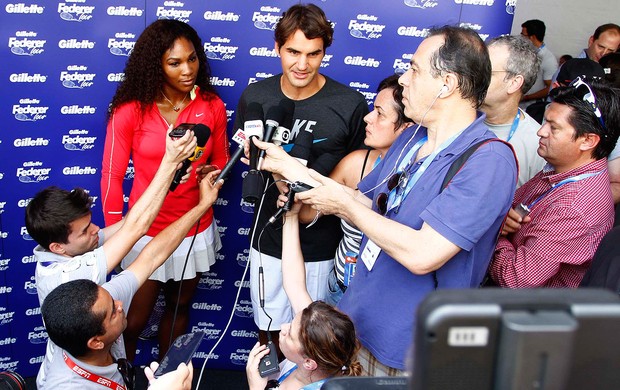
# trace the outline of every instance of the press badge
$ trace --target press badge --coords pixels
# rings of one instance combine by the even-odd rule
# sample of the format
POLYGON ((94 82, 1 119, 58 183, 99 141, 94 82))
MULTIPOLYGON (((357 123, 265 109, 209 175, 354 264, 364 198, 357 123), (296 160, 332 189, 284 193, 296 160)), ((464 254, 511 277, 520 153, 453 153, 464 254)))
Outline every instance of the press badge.
POLYGON ((377 258, 381 251, 381 248, 376 245, 372 240, 368 240, 364 249, 361 255, 361 257, 368 271, 371 271, 377 259, 377 258))

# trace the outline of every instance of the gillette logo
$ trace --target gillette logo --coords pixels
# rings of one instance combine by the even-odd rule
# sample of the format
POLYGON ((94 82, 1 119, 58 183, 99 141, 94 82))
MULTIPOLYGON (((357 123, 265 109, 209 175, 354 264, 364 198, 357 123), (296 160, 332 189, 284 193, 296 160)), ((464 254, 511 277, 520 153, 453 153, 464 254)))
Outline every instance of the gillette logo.
POLYGON ((69 106, 62 106, 60 112, 64 115, 92 115, 96 113, 96 107, 93 107, 88 105, 80 107, 81 106, 76 105, 73 105, 69 106))
POLYGON ((88 135, 88 130, 72 129, 74 130, 69 130, 69 134, 62 137, 62 144, 66 150, 77 151, 84 151, 92 149, 94 147, 97 137, 93 137, 83 136, 81 135, 88 135))
POLYGON ((88 49, 92 50, 95 46, 95 42, 90 41, 86 39, 83 39, 79 41, 74 38, 73 39, 63 40, 58 41, 58 47, 62 49, 88 49))
POLYGON ((214 304, 209 304, 205 302, 197 302, 192 304, 192 309, 198 310, 211 311, 221 311, 223 307, 217 304, 213 303, 214 304))
POLYGON ((491 6, 494 4, 494 0, 454 0, 456 4, 472 5, 479 6, 491 6))
POLYGON ((270 49, 266 47, 252 47, 249 52, 250 56, 265 57, 278 57, 278 54, 275 48, 270 49))
POLYGON ((11 52, 16 55, 29 56, 36 55, 40 54, 44 52, 44 45, 46 44, 46 40, 34 39, 28 39, 37 37, 37 33, 32 31, 18 31, 15 33, 15 37, 9 37, 8 46, 11 52))
POLYGON ((59 3, 58 7, 58 11, 60 18, 66 21, 76 22, 80 22, 92 19, 93 16, 92 13, 95 7, 93 6, 83 6, 74 4, 68 5, 65 3, 59 3))
POLYGON ((225 45, 230 42, 230 39, 226 38, 217 37, 213 37, 210 42, 204 42, 204 49, 208 59, 222 61, 234 59, 237 51, 240 48, 237 46, 225 45))
POLYGON ((273 74, 272 73, 262 72, 257 72, 255 76, 248 79, 248 85, 253 83, 273 76, 273 74))
POLYGON ((400 26, 397 30, 397 34, 401 36, 406 36, 423 38, 427 37, 430 32, 429 28, 425 28, 421 29, 415 26, 400 26))
POLYGON ((385 25, 369 23, 368 21, 377 21, 378 18, 376 16, 363 14, 359 14, 356 19, 349 21, 348 27, 350 35, 356 38, 361 39, 365 39, 367 40, 380 38, 382 35, 382 33, 386 26, 385 25))
POLYGON ((51 168, 42 168, 42 162, 38 161, 35 162, 31 161, 29 162, 24 162, 23 167, 17 168, 16 172, 16 176, 20 182, 25 183, 30 183, 41 182, 49 179, 49 175, 51 171, 51 168))
POLYGON ((18 105, 13 105, 12 109, 12 113, 17 121, 33 121, 41 120, 46 118, 49 107, 45 106, 36 106, 41 103, 38 99, 25 98, 20 100, 18 105))
POLYGON ((257 29, 266 30, 275 30, 275 26, 282 16, 280 15, 281 11, 279 7, 262 6, 259 12, 254 12, 252 16, 252 21, 254 25, 257 29), (276 13, 275 15, 272 13, 276 13))
POLYGON ((86 66, 73 65, 69 65, 66 71, 62 71, 60 75, 60 80, 62 83, 63 87, 71 89, 81 89, 92 86, 94 83, 93 81, 96 75, 95 73, 82 73, 88 69, 86 66))
POLYGON ((236 85, 236 80, 231 79, 227 77, 223 78, 219 78, 218 76, 212 76, 210 79, 212 85, 216 86, 233 87, 236 85))
POLYGON ((5 11, 10 14, 43 14, 45 7, 40 6, 36 4, 34 4, 27 6, 23 3, 16 4, 6 4, 5 11))
POLYGON ((62 172, 65 176, 80 175, 93 175, 97 174, 97 169, 89 166, 83 167, 77 166, 74 166, 70 167, 64 167, 62 171, 62 172))
POLYGON ((219 11, 206 11, 203 16, 205 20, 216 21, 234 22, 238 22, 241 15, 230 12, 224 13, 218 10, 219 11))
POLYGON ((165 1, 163 7, 157 7, 156 15, 158 19, 173 19, 187 23, 189 22, 189 19, 193 11, 190 10, 178 9, 174 7, 184 7, 184 3, 180 2, 170 1, 165 1), (166 8, 170 6, 172 8, 166 8))
POLYGON ((108 44, 107 46, 111 54, 118 56, 129 56, 135 45, 135 41, 136 37, 135 34, 129 33, 120 32, 116 33, 114 37, 108 39, 108 44))
POLYGON ((124 73, 120 72, 122 73, 112 73, 108 74, 107 79, 110 82, 120 82, 124 80, 124 73))
POLYGON ((15 147, 27 147, 48 146, 49 144, 49 139, 45 139, 40 137, 34 139, 30 137, 25 137, 27 138, 15 139, 15 140, 13 144, 15 147))
POLYGON ((143 16, 144 10, 134 7, 129 8, 125 6, 111 6, 107 8, 107 14, 111 16, 135 17, 139 17, 143 16))
POLYGON ((378 68, 380 65, 381 61, 379 61, 371 57, 366 59, 361 56, 346 56, 344 59, 344 63, 348 65, 350 65, 364 67, 378 68))
POLYGON ((33 74, 23 73, 18 74, 14 73, 9 76, 9 81, 13 83, 45 83, 48 76, 37 73, 33 74))
POLYGON ((412 54, 404 54, 399 58, 395 59, 393 66, 394 72, 397 74, 403 74, 408 70, 410 69, 410 61, 412 57, 412 54))

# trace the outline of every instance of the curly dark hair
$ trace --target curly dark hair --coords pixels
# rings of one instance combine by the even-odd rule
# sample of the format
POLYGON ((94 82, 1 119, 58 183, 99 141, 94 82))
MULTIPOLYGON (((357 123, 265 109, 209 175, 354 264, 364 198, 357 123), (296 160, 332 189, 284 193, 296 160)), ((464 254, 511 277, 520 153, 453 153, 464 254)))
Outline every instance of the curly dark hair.
POLYGON ((196 31, 190 25, 176 20, 160 19, 149 25, 139 37, 127 61, 124 71, 124 79, 119 85, 110 105, 107 116, 109 120, 115 109, 125 103, 132 101, 139 101, 143 113, 149 105, 155 101, 161 90, 164 83, 164 76, 161 64, 161 59, 165 52, 172 48, 177 39, 184 38, 193 43, 199 62, 199 68, 196 83, 205 99, 209 99, 217 95, 215 90, 210 81, 211 72, 202 42, 196 31))

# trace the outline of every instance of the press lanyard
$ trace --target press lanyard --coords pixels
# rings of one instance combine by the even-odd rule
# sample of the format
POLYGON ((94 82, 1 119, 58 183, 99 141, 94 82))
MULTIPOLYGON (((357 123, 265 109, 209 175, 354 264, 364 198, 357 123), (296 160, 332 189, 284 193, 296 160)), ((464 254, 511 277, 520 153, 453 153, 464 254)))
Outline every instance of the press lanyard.
POLYGON ((282 383, 293 371, 297 369, 297 365, 294 365, 294 366, 281 376, 280 377, 278 380, 279 383, 282 383))
POLYGON ((126 390, 126 387, 121 385, 116 382, 88 371, 79 366, 63 351, 63 357, 66 364, 72 371, 86 379, 96 383, 114 390, 126 390))
MULTIPOLYGON (((463 131, 459 131, 440 145, 435 151, 428 156, 426 158, 418 169, 411 178, 407 179, 406 186, 400 197, 396 197, 396 191, 391 191, 388 197, 387 211, 389 211, 400 206, 402 202, 438 154, 449 146, 463 131)), ((414 147, 418 146, 414 152, 417 152, 421 145, 417 145, 422 141, 426 141, 427 137, 423 137, 414 147)), ((413 153, 409 153, 406 155, 411 157, 407 165, 409 165, 413 160, 413 153)), ((399 172, 403 169, 399 166, 399 172)), ((403 162, 407 160, 404 158, 403 162)))
POLYGON ((520 109, 517 109, 517 113, 515 117, 511 126, 511 128, 507 138, 506 142, 510 142, 511 139, 516 131, 517 128, 519 124, 520 118, 520 109))
POLYGON ((587 173, 567 178, 551 186, 551 188, 546 191, 535 199, 535 200, 528 205, 527 206, 528 211, 543 198, 551 192, 556 189, 566 184, 575 182, 594 176, 598 175, 606 170, 604 169, 597 172, 591 173, 587 173))

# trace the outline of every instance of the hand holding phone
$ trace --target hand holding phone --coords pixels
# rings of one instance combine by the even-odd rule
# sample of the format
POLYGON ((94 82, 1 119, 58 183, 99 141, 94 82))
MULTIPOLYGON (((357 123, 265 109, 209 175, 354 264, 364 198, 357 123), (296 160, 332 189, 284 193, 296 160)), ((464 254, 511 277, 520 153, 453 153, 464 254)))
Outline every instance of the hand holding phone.
POLYGON ((260 360, 259 365, 259 372, 260 376, 264 378, 270 375, 279 371, 279 364, 276 350, 274 345, 272 341, 268 341, 266 345, 270 352, 260 360))
POLYGON ((189 130, 193 130, 196 125, 197 124, 189 123, 182 123, 172 130, 168 135, 172 138, 180 138, 184 136, 188 129, 189 130))
POLYGON ((189 364, 193 356, 201 342, 205 334, 204 332, 194 332, 179 336, 170 347, 154 374, 155 378, 157 378, 167 373, 176 370, 180 363, 189 364))

